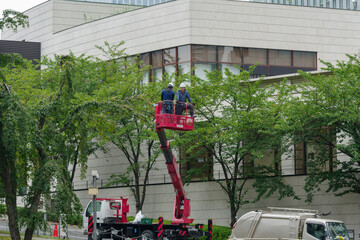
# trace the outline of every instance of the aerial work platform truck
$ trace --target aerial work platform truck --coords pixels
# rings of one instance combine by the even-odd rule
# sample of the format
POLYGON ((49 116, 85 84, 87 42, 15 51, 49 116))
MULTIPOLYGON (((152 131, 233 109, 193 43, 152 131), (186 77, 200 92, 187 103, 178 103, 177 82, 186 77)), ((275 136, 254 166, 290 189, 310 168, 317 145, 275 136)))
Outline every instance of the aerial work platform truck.
MULTIPOLYGON (((164 153, 167 168, 174 188, 175 194, 174 206, 171 224, 164 224, 161 216, 156 224, 146 220, 136 223, 128 222, 127 217, 129 210, 129 206, 127 203, 128 198, 112 199, 114 198, 97 198, 96 204, 97 214, 97 223, 96 227, 97 231, 97 240, 105 238, 118 239, 138 239, 157 240, 164 239, 173 240, 198 239, 204 236, 209 240, 212 240, 212 220, 208 219, 208 232, 203 231, 203 224, 192 224, 194 220, 190 218, 190 199, 187 198, 176 160, 170 146, 170 142, 166 139, 165 129, 169 129, 177 131, 190 131, 194 129, 194 118, 189 116, 187 103, 175 103, 171 101, 164 101, 157 104, 155 108, 156 128, 160 143, 160 147, 164 153), (180 104, 185 107, 185 115, 179 115, 175 114, 176 108, 180 104), (163 113, 163 104, 171 105, 172 112, 163 113)), ((90 240, 92 237, 92 215, 93 203, 91 200, 85 210, 83 217, 83 223, 84 233, 88 234, 90 240)))

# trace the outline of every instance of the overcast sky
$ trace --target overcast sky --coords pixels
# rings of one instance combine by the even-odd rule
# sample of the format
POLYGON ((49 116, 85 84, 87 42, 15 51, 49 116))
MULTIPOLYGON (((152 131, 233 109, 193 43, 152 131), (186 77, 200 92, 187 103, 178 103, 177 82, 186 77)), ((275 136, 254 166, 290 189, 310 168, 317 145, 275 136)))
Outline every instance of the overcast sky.
MULTIPOLYGON (((15 11, 23 12, 28 9, 33 7, 41 3, 47 1, 45 0, 0 0, 0 18, 4 17, 2 15, 3 10, 8 9, 17 10, 15 11)), ((0 33, 0 39, 1 37, 1 31, 0 33)))
POLYGON ((0 3, 0 8, 1 18, 2 16, 2 11, 5 9, 10 9, 22 12, 41 3, 47 1, 45 0, 1 0, 0 3))

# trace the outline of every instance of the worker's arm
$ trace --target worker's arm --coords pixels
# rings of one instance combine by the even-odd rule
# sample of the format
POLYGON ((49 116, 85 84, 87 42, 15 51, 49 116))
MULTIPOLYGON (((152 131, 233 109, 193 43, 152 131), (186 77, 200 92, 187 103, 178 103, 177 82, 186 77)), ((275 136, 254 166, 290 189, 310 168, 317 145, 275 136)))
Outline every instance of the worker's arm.
POLYGON ((162 91, 161 94, 161 101, 163 101, 164 97, 164 91, 162 91))
POLYGON ((177 91, 176 96, 176 101, 179 101, 179 91, 177 91))

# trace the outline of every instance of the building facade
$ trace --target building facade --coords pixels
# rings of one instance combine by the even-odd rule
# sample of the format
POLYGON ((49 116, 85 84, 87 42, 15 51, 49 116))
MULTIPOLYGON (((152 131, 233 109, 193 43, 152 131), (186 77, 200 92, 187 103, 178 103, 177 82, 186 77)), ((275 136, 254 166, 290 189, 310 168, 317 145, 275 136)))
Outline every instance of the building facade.
MULTIPOLYGON (((351 1, 353 8, 348 8, 346 0, 342 1, 342 8, 339 0, 328 7, 320 5, 320 1, 284 1, 259 2, 232 0, 201 0, 151 1, 128 1, 129 5, 120 0, 109 3, 84 1, 50 0, 25 12, 30 18, 30 27, 26 29, 19 29, 17 33, 6 30, 1 34, 4 40, 41 42, 41 55, 67 54, 71 50, 75 55, 85 54, 101 57, 101 53, 94 45, 103 46, 105 41, 113 44, 125 41, 124 47, 128 55, 138 55, 145 65, 150 64, 151 68, 144 76, 143 83, 160 80, 164 73, 174 74, 191 73, 205 78, 205 70, 210 71, 216 69, 222 70, 226 68, 235 73, 239 71, 236 65, 246 69, 251 65, 258 64, 253 77, 268 76, 265 81, 278 81, 285 76, 297 82, 296 70, 312 71, 321 70, 322 64, 319 59, 334 63, 338 60, 346 60, 346 54, 357 54, 360 48, 360 13, 351 1)), ((303 200, 298 201, 289 199, 278 200, 276 195, 254 204, 245 205, 237 215, 241 215, 250 210, 274 206, 318 209, 322 212, 332 212, 331 218, 343 220, 354 233, 354 239, 359 240, 360 226, 360 200, 358 196, 349 194, 339 199, 324 191, 317 195, 311 205, 305 204, 304 180, 306 173, 305 163, 312 146, 294 146, 293 153, 282 158, 281 168, 285 181, 293 185, 297 193, 303 200), (302 151, 302 157, 296 157, 302 151)), ((73 185, 84 206, 88 201, 87 188, 91 180, 91 170, 98 170, 100 177, 100 186, 99 195, 107 197, 132 196, 129 188, 118 186, 104 187, 111 175, 123 172, 127 166, 123 154, 112 146, 109 154, 98 153, 98 158, 91 156, 88 163, 88 170, 85 180, 80 180, 79 174, 73 185)), ((217 225, 229 225, 230 213, 225 195, 215 181, 202 182, 195 179, 186 189, 191 200, 192 216, 197 221, 205 223, 208 217, 213 217, 217 225)), ((149 181, 148 193, 143 211, 147 216, 156 217, 160 214, 167 218, 171 216, 174 196, 173 189, 162 156, 157 163, 157 170, 152 172, 149 181)), ((209 173, 215 179, 223 179, 219 166, 214 165, 209 173)), ((135 214, 134 201, 130 199, 131 214, 135 214)), ((186 172, 186 167, 181 167, 186 172)))

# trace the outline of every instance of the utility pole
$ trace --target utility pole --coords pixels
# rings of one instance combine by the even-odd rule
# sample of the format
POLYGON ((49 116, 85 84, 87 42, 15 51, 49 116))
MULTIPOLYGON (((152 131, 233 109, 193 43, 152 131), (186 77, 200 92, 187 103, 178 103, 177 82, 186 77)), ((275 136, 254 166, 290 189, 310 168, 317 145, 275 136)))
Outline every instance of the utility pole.
POLYGON ((99 179, 99 175, 97 171, 95 170, 93 170, 92 173, 93 180, 92 184, 93 186, 89 188, 89 195, 92 195, 93 197, 93 240, 97 240, 97 227, 96 229, 97 221, 97 207, 96 196, 98 193, 97 183, 97 179, 99 179))

